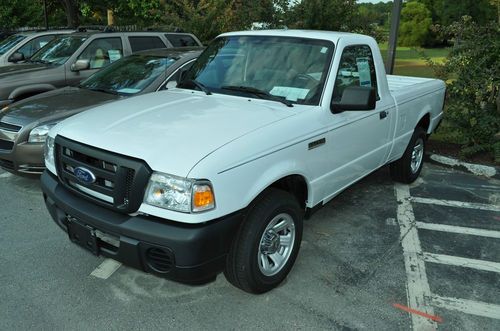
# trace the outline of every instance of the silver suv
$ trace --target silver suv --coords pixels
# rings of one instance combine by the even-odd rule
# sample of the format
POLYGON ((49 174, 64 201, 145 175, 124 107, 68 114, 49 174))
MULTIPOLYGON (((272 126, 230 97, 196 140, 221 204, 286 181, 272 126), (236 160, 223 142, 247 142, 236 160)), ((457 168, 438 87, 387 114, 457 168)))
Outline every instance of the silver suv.
POLYGON ((10 65, 17 62, 28 59, 37 51, 59 35, 66 34, 74 32, 74 30, 56 30, 50 31, 31 31, 14 34, 0 42, 0 66, 10 65))

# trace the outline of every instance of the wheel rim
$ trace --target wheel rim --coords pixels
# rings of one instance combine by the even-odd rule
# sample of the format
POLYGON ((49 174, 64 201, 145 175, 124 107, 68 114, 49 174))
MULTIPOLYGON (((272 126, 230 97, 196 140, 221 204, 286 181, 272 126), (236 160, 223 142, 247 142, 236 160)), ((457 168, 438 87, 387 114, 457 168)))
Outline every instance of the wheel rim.
POLYGON ((269 223, 264 231, 260 240, 258 254, 258 263, 260 271, 266 276, 272 276, 278 273, 287 263, 291 255, 295 240, 295 225, 292 217, 289 214, 283 213, 274 217, 269 223))
POLYGON ((424 151, 424 143, 422 138, 418 138, 413 148, 411 159, 411 165, 410 163, 412 173, 415 174, 419 169, 422 163, 424 151))

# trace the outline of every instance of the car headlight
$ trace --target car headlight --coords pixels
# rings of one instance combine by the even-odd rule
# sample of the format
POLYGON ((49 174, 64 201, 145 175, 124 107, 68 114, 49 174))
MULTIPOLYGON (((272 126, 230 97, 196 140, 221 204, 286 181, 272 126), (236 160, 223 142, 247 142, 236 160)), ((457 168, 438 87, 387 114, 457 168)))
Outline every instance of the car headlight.
POLYGON ((44 148, 44 158, 46 167, 49 168, 55 169, 54 149, 55 143, 55 139, 49 136, 47 136, 47 137, 44 148))
POLYGON ((167 174, 155 172, 151 177, 144 198, 145 203, 167 209, 186 213, 206 211, 215 208, 215 200, 211 184, 207 181, 199 181, 192 179, 188 179, 167 174))
POLYGON ((51 123, 53 124, 47 124, 36 127, 32 129, 29 135, 28 142, 31 143, 44 143, 50 130, 56 123, 51 123))

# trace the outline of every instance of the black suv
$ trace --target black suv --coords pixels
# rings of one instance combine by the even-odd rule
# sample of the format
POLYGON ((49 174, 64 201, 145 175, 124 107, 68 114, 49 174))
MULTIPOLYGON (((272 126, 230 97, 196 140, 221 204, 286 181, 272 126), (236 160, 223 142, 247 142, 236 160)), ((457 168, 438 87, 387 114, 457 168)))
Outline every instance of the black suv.
POLYGON ((0 109, 11 103, 39 93, 66 86, 76 86, 82 80, 88 77, 101 68, 123 57, 139 51, 160 48, 167 48, 183 46, 202 46, 201 42, 192 34, 184 33, 152 32, 77 32, 57 37, 33 55, 29 60, 24 63, 0 68, 0 109))

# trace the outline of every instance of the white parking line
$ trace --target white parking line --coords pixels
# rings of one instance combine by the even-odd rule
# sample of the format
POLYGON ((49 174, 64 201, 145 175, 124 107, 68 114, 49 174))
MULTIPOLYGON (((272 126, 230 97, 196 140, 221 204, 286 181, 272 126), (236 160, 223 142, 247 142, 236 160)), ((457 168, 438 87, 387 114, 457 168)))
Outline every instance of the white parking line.
POLYGON ((427 223, 421 222, 416 222, 417 227, 420 229, 445 232, 452 233, 472 235, 492 238, 496 238, 500 239, 500 231, 487 230, 483 229, 474 228, 466 227, 454 226, 442 224, 427 223))
POLYGON ((449 297, 443 297, 436 295, 434 295, 429 298, 431 304, 437 307, 458 311, 478 316, 486 317, 494 319, 500 319, 500 305, 498 305, 470 300, 453 298, 449 297))
POLYGON ((488 204, 474 203, 446 200, 442 200, 427 198, 415 197, 411 197, 411 201, 414 202, 424 204, 430 204, 450 207, 454 207, 474 209, 500 212, 500 206, 488 204))
POLYGON ((482 260, 472 259, 461 257, 439 254, 427 253, 426 251, 423 255, 425 261, 428 262, 443 264, 456 266, 469 268, 486 271, 500 273, 500 263, 489 261, 482 260))
POLYGON ((109 278, 122 264, 119 262, 112 259, 105 259, 90 275, 98 278, 105 279, 109 278))
MULTIPOLYGON (((407 185, 395 184, 395 191, 398 204, 397 213, 397 219, 400 226, 400 236, 403 249, 404 260, 407 277, 407 286, 408 306, 413 309, 423 312, 429 315, 434 315, 434 311, 433 307, 426 304, 425 298, 430 296, 431 294, 425 269, 425 263, 421 257, 422 251, 415 222, 413 210, 410 201, 409 187, 407 185)), ((434 321, 418 315, 411 314, 413 329, 417 331, 422 330, 434 330, 438 327, 434 321)))

